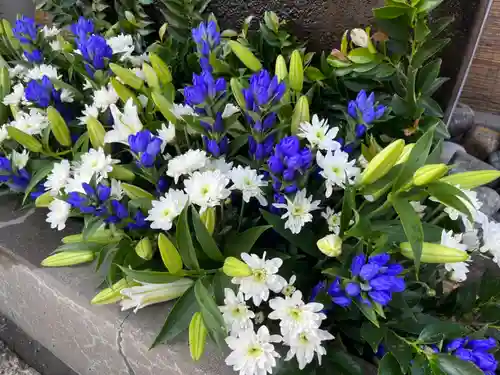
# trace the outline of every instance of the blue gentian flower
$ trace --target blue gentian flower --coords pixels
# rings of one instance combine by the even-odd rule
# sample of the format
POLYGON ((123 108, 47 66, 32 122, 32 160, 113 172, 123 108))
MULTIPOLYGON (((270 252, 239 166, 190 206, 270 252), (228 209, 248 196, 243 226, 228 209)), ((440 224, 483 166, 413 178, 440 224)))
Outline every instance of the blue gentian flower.
POLYGON ((185 103, 191 106, 196 106, 204 104, 208 101, 212 101, 216 98, 225 94, 227 85, 224 78, 214 79, 211 73, 207 71, 203 71, 200 75, 193 74, 193 85, 184 88, 185 103))
POLYGON ((112 214, 104 220, 106 221, 104 222, 111 223, 118 223, 127 218, 129 214, 128 211, 127 207, 122 203, 117 200, 111 200, 111 208, 112 214))
POLYGON ((84 59, 93 66, 93 68, 98 70, 106 68, 106 59, 111 59, 113 52, 111 48, 103 37, 99 35, 92 35, 88 38, 84 39, 80 39, 77 44, 78 48, 81 52, 84 59))
POLYGON ((35 200, 39 197, 45 193, 45 189, 44 182, 41 182, 32 190, 30 194, 30 198, 33 200, 35 200))
POLYGON ((13 31, 14 35, 21 43, 26 44, 31 44, 36 40, 37 36, 37 30, 34 19, 22 15, 20 19, 16 20, 15 25, 12 31, 13 31))
POLYGON ((133 135, 128 136, 128 140, 131 151, 137 155, 139 159, 136 163, 139 167, 143 166, 149 168, 153 166, 155 162, 157 156, 161 150, 162 140, 158 137, 153 136, 149 130, 142 130, 133 135))
POLYGON ((131 230, 133 230, 144 229, 149 228, 149 224, 146 220, 146 216, 140 211, 137 211, 132 220, 134 220, 133 221, 127 224, 127 228, 131 230))
POLYGON ((38 64, 43 62, 43 56, 40 50, 36 49, 31 52, 27 51, 24 51, 24 55, 30 63, 36 63, 38 64))
POLYGON ((368 96, 365 90, 361 90, 358 94, 356 99, 349 102, 347 111, 350 117, 356 120, 358 124, 355 129, 356 136, 359 138, 363 137, 367 129, 367 125, 371 124, 376 120, 380 119, 384 114, 386 110, 386 106, 375 103, 375 95, 373 92, 368 96))
POLYGON ((217 29, 217 24, 213 20, 206 23, 202 21, 197 28, 192 28, 192 35, 194 40, 197 45, 198 52, 203 56, 208 57, 211 51, 212 51, 220 44, 220 40, 221 36, 217 29))
POLYGON ((25 98, 29 101, 35 103, 42 108, 47 108, 51 103, 54 91, 55 91, 53 86, 50 80, 47 76, 43 76, 43 77, 40 81, 34 80, 29 81, 25 89, 25 98))
POLYGON ((333 303, 338 305, 342 307, 348 307, 351 303, 351 298, 347 296, 345 291, 344 291, 342 287, 340 278, 337 277, 330 285, 328 288, 328 294, 331 298, 333 303))
POLYGON ((272 79, 270 73, 266 70, 261 70, 260 72, 251 76, 249 83, 250 83, 249 88, 242 89, 246 104, 246 109, 258 113, 260 112, 262 107, 278 103, 283 96, 286 90, 286 86, 284 82, 279 83, 276 75, 272 79))
POLYGON ((16 192, 23 192, 27 187, 31 179, 30 173, 24 168, 17 170, 14 169, 10 160, 6 157, 0 155, 0 183, 4 183, 12 190, 16 192))
POLYGON ((213 156, 217 158, 224 154, 226 154, 229 150, 229 141, 227 136, 222 137, 220 140, 212 139, 208 138, 207 136, 203 136, 203 139, 205 146, 206 151, 213 156))
POLYGON ((262 160, 268 157, 272 153, 274 145, 274 135, 272 134, 265 138, 263 142, 257 142, 253 136, 249 136, 248 140, 249 152, 256 160, 262 160))
POLYGON ((497 341, 493 338, 471 340, 467 337, 463 338, 458 338, 451 341, 444 347, 444 351, 451 354, 464 361, 468 361, 472 362, 483 371, 486 375, 494 375, 499 363, 489 351, 497 347, 497 341))
POLYGON ((71 24, 70 29, 75 36, 81 41, 87 38, 88 34, 92 34, 94 31, 94 26, 93 21, 82 16, 80 16, 77 22, 78 23, 71 24))
POLYGON ((157 192, 161 195, 166 192, 169 186, 170 185, 168 180, 165 176, 161 176, 158 180, 156 187, 157 192))

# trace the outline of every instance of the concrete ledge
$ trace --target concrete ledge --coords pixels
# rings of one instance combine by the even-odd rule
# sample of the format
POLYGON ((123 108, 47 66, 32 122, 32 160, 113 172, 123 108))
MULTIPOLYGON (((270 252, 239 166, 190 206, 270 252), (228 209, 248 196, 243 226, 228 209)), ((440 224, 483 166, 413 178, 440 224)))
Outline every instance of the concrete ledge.
MULTIPOLYGON (((3 194, 0 198, 0 303, 0 312, 16 323, 21 329, 48 349, 77 373, 83 375, 92 374, 149 375, 182 375, 207 374, 228 375, 233 373, 224 363, 222 355, 209 350, 202 361, 195 363, 191 360, 185 337, 167 345, 160 346, 150 351, 148 349, 172 305, 164 304, 144 309, 135 314, 120 312, 118 306, 91 306, 89 301, 94 296, 101 281, 90 266, 73 268, 47 269, 39 267, 39 262, 58 246, 62 234, 50 229, 46 223, 43 210, 18 211, 18 196, 3 194)), ((73 223, 73 228, 68 228, 68 233, 76 233, 77 224, 73 223)))

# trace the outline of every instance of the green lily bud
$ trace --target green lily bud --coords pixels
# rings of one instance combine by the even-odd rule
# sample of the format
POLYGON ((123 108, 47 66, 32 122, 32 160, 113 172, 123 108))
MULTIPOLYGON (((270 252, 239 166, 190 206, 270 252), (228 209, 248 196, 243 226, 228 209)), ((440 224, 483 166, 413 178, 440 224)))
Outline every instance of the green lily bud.
POLYGON ((395 165, 398 165, 404 163, 409 159, 411 151, 412 151, 415 145, 415 143, 410 143, 412 144, 407 144, 404 148, 398 160, 395 165))
POLYGON ((131 199, 145 198, 149 199, 154 200, 154 196, 150 193, 145 190, 134 185, 129 184, 125 183, 122 183, 122 188, 126 195, 131 199))
POLYGON ((262 64, 249 49, 238 42, 234 41, 229 41, 228 43, 232 51, 245 66, 255 72, 262 70, 262 64))
POLYGON ((445 175, 448 171, 448 166, 445 164, 429 164, 431 165, 426 165, 418 169, 415 173, 413 177, 413 184, 416 186, 420 186, 427 185, 439 179, 445 175))
POLYGON ((166 63, 157 55, 153 53, 150 53, 149 56, 152 67, 156 73, 161 83, 165 85, 171 82, 172 82, 172 75, 170 69, 166 63))
POLYGON ((156 106, 162 114, 168 121, 173 123, 174 125, 177 121, 177 117, 173 114, 172 110, 173 106, 171 102, 161 94, 157 92, 153 92, 152 95, 153 102, 154 102, 156 106))
POLYGON ((130 281, 124 278, 115 283, 110 287, 104 289, 94 296, 90 303, 93 305, 99 305, 110 304, 115 303, 123 299, 123 297, 120 292, 122 289, 134 286, 141 285, 133 281, 130 281))
POLYGON ((11 83, 9 75, 8 70, 5 66, 0 69, 0 89, 2 96, 3 97, 11 92, 11 83))
POLYGON ((288 72, 286 62, 283 56, 279 55, 276 60, 275 69, 275 73, 278 78, 279 83, 280 82, 282 81, 288 76, 288 72))
POLYGON ((93 147, 97 149, 104 146, 104 140, 106 131, 102 124, 94 117, 89 117, 86 122, 88 134, 89 134, 90 141, 93 147))
POLYGON ((114 166, 113 164, 113 169, 108 175, 112 178, 116 179, 117 180, 131 182, 135 179, 135 175, 132 171, 122 165, 116 164, 114 166))
POLYGON ((125 68, 113 63, 109 65, 113 73, 117 76, 127 85, 139 91, 143 86, 144 83, 132 70, 125 68))
POLYGON ((206 342, 207 334, 208 333, 203 321, 202 316, 200 312, 196 312, 193 316, 189 326, 189 345, 191 356, 193 360, 198 361, 201 357, 204 351, 206 342))
POLYGON ((225 259, 223 267, 223 271, 227 276, 234 277, 244 277, 252 275, 252 271, 248 265, 242 261, 233 257, 229 257, 225 259))
POLYGON ((304 122, 310 122, 309 102, 306 96, 301 96, 297 102, 292 116, 291 126, 291 130, 292 134, 297 134, 300 124, 304 122))
POLYGON ((37 197, 35 201, 35 205, 37 208, 48 207, 49 207, 50 203, 54 200, 54 198, 50 193, 50 191, 48 191, 37 197))
POLYGON ((106 229, 99 229, 84 241, 83 235, 82 233, 78 234, 70 235, 63 238, 62 241, 65 244, 85 242, 89 242, 101 244, 107 244, 120 241, 123 236, 123 232, 114 232, 110 230, 106 229))
POLYGON ((320 251, 324 254, 329 257, 336 257, 342 254, 342 239, 338 235, 330 234, 317 241, 317 246, 320 251))
POLYGON ((52 107, 48 107, 47 110, 48 119, 50 123, 52 133, 58 142, 63 146, 71 146, 71 139, 70 132, 66 123, 64 119, 56 109, 52 107))
POLYGON ((376 181, 384 176, 390 171, 397 161, 401 154, 404 148, 404 140, 399 139, 393 142, 376 155, 369 163, 367 167, 364 171, 361 176, 360 181, 362 185, 367 185, 372 183, 376 181))
POLYGON ((472 189, 492 182, 500 177, 500 171, 494 170, 484 170, 480 171, 473 171, 458 173, 443 177, 439 180, 453 185, 458 185, 464 189, 472 189))
MULTIPOLYGON (((424 242, 422 250, 421 259, 420 259, 422 263, 456 263, 465 261, 469 258, 469 254, 465 251, 452 248, 448 247, 438 244, 428 243, 424 242)), ((405 242, 400 244, 400 248, 401 254, 407 258, 411 259, 415 259, 411 246, 409 242, 405 242)))
POLYGON ((147 260, 151 260, 153 256, 153 251, 151 242, 149 238, 145 237, 139 241, 136 246, 135 249, 136 254, 143 259, 147 260))
POLYGON ((42 144, 34 137, 18 129, 8 125, 7 129, 8 135, 18 143, 24 147, 32 152, 38 153, 43 150, 42 144))
POLYGON ((70 251, 57 253, 46 258, 40 264, 45 267, 62 267, 78 265, 84 263, 90 262, 94 260, 94 252, 89 250, 83 250, 79 251, 70 251))
POLYGON ((304 69, 301 55, 298 50, 294 50, 291 56, 289 72, 289 84, 292 89, 298 92, 302 92, 304 77, 304 69))
POLYGON ((117 94, 123 103, 125 103, 130 99, 132 99, 134 103, 137 108, 141 108, 142 106, 140 102, 134 93, 128 88, 120 82, 115 78, 114 77, 110 79, 111 84, 117 94))
POLYGON ((166 235, 161 232, 158 237, 158 245, 161 257, 165 266, 171 274, 175 274, 182 270, 183 265, 182 259, 178 251, 174 245, 166 235))
POLYGON ((149 64, 143 62, 142 69, 146 78, 146 82, 147 82, 149 87, 151 88, 158 89, 160 88, 160 82, 157 75, 155 71, 149 64))
POLYGON ((215 209, 214 207, 210 207, 204 211, 200 216, 200 218, 202 222, 205 226, 210 235, 214 235, 213 234, 215 228, 216 216, 215 209))
POLYGON ((233 77, 230 81, 231 90, 240 108, 244 109, 245 107, 246 109, 246 104, 242 91, 244 87, 238 79, 233 77))

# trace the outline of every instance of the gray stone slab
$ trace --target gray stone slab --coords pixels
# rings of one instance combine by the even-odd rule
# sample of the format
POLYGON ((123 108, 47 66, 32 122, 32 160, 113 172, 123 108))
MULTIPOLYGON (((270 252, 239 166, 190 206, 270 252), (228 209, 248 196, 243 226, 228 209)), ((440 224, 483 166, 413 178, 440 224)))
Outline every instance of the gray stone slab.
POLYGON ((0 312, 16 323, 20 328, 47 348, 77 373, 83 375, 97 374, 122 375, 218 374, 223 375, 233 373, 224 365, 222 356, 209 349, 205 358, 196 364, 191 360, 185 338, 149 351, 152 340, 164 321, 167 311, 173 304, 164 304, 141 310, 136 314, 119 311, 118 305, 100 306, 91 306, 89 302, 98 290, 101 279, 94 274, 92 266, 85 266, 69 268, 40 268, 39 264, 58 244, 63 234, 52 231, 44 221, 45 212, 17 211, 18 202, 10 196, 0 196, 0 303, 0 312))
POLYGON ((0 374, 5 375, 40 375, 37 371, 27 365, 15 354, 0 340, 0 374))
POLYGON ((446 142, 448 141, 444 142, 443 143, 443 144, 441 156, 441 162, 447 164, 451 161, 457 152, 461 152, 466 153, 465 149, 460 145, 456 143, 452 142, 446 142))
POLYGON ((478 200, 482 202, 483 204, 481 208, 481 212, 482 212, 489 217, 491 217, 500 210, 500 195, 494 190, 488 187, 480 187, 475 189, 478 195, 477 196, 478 200))

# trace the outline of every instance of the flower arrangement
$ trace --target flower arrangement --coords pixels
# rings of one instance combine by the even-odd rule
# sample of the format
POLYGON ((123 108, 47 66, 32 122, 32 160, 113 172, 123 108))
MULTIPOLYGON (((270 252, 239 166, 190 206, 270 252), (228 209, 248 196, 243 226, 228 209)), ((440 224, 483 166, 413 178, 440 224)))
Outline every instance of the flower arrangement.
POLYGON ((180 65, 168 65, 168 52, 179 45, 164 27, 158 41, 143 51, 130 34, 103 35, 92 19, 83 18, 62 28, 38 27, 31 18, 19 17, 13 29, 4 21, 1 48, 11 65, 1 68, 0 182, 25 196, 22 202, 48 208, 47 221, 53 229, 64 230, 69 217, 83 219, 83 232, 64 237, 61 246, 41 263, 46 267, 61 267, 91 262, 107 275, 102 289, 90 303, 97 304, 119 303, 124 311, 167 301, 177 300, 154 344, 166 343, 188 330, 191 357, 199 361, 208 339, 230 351, 225 363, 241 375, 289 373, 319 374, 334 371, 347 374, 363 374, 374 366, 380 374, 495 374, 498 331, 498 280, 491 276, 465 281, 475 259, 488 258, 500 265, 498 247, 499 225, 482 214, 474 188, 500 178, 496 170, 449 174, 449 167, 439 162, 442 121, 431 96, 443 82, 438 78, 440 62, 431 59, 443 42, 431 39, 440 33, 429 28, 426 14, 441 1, 389 1, 374 14, 387 23, 405 21, 411 30, 409 56, 394 52, 390 34, 357 28, 345 34, 340 48, 314 66, 312 56, 289 35, 275 14, 267 12, 262 25, 267 42, 254 45, 247 21, 240 32, 221 29, 212 17, 196 26, 183 48, 192 50, 180 65), (356 81, 376 83, 377 90, 346 90, 356 81), (185 71, 193 74, 186 83, 185 71), (390 132, 383 130, 399 122, 390 132))

